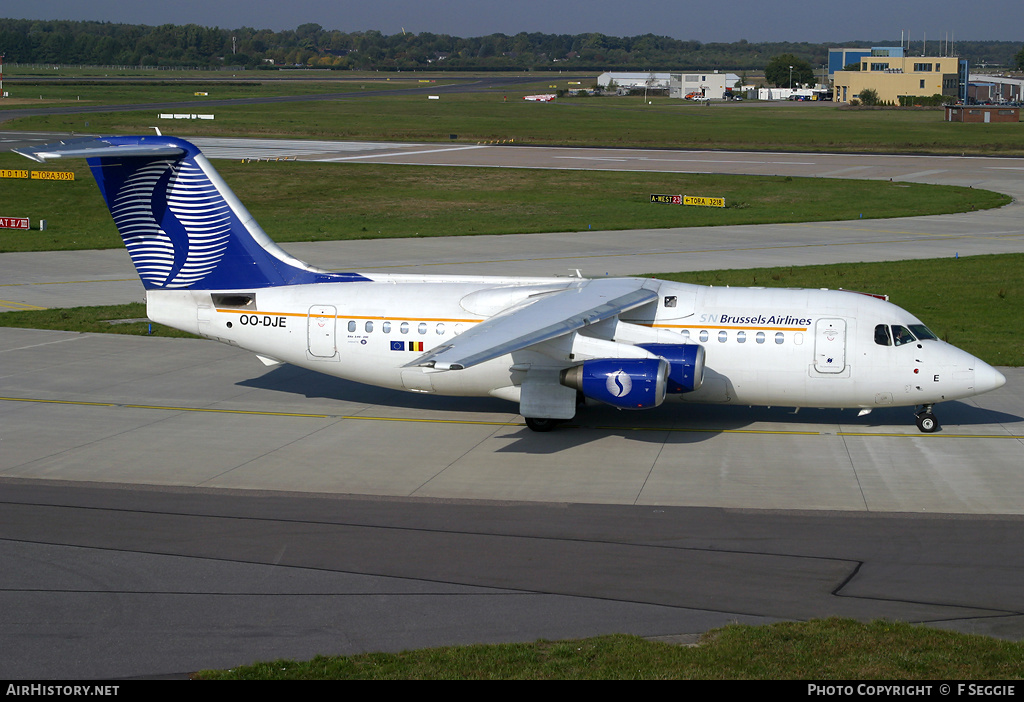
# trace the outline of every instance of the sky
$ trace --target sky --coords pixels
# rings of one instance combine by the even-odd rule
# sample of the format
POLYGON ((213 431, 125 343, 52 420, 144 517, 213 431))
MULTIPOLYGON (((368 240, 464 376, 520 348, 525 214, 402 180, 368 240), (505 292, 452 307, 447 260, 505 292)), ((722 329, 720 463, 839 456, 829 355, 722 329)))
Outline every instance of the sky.
POLYGON ((682 0, 441 0, 213 0, 34 0, 0 7, 0 18, 88 20, 150 25, 191 23, 230 29, 244 26, 278 31, 316 22, 326 29, 348 32, 376 30, 386 34, 429 32, 464 37, 527 32, 570 34, 597 32, 612 36, 635 36, 649 33, 702 42, 766 41, 827 42, 897 40, 905 36, 916 45, 957 39, 1024 41, 1024 4, 1019 0, 974 0, 969 3, 943 3, 932 0, 865 0, 809 4, 804 0, 723 0, 699 3, 682 0))

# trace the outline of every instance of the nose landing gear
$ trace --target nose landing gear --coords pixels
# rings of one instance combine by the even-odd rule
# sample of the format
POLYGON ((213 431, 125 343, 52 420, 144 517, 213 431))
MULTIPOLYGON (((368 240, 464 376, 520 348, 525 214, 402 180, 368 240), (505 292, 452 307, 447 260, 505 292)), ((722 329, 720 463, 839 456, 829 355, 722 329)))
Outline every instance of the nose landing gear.
POLYGON ((921 410, 916 413, 916 423, 919 430, 924 433, 935 433, 939 428, 939 423, 932 411, 933 405, 927 404, 922 406, 921 410))

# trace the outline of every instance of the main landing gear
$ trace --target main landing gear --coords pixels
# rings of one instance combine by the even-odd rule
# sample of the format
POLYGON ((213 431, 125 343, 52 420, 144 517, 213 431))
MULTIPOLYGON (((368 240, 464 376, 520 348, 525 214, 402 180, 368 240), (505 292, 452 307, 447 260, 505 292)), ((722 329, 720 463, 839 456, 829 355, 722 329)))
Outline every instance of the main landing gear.
POLYGON ((525 421, 528 428, 536 432, 548 432, 555 428, 558 425, 569 420, 548 418, 538 418, 524 417, 525 421))
POLYGON ((916 414, 916 423, 919 430, 924 433, 933 433, 939 429, 939 423, 932 411, 933 405, 925 404, 916 414))
MULTIPOLYGON (((524 417, 527 427, 533 431, 538 432, 549 432, 559 425, 573 420, 571 419, 540 418, 534 417, 524 417)), ((577 392, 576 399, 576 404, 577 408, 584 406, 586 402, 586 399, 582 392, 577 392)))
POLYGON ((537 418, 525 417, 525 421, 528 428, 537 432, 547 432, 552 430, 557 424, 559 421, 551 418, 537 418))

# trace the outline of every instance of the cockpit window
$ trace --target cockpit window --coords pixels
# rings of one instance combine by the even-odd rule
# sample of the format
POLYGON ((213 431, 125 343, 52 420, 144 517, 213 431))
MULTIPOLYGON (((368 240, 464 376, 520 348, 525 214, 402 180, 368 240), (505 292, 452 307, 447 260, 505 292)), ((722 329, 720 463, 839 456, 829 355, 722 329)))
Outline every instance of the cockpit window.
POLYGON ((912 333, 905 327, 898 325, 892 325, 892 330, 894 345, 898 346, 915 342, 917 340, 912 333))
POLYGON ((910 324, 909 328, 899 325, 890 325, 880 324, 875 326, 874 333, 875 344, 883 346, 898 346, 913 343, 919 340, 937 340, 937 336, 923 324, 910 324))
POLYGON ((933 332, 924 325, 919 324, 917 325, 910 325, 910 329, 919 340, 937 340, 938 338, 933 332))

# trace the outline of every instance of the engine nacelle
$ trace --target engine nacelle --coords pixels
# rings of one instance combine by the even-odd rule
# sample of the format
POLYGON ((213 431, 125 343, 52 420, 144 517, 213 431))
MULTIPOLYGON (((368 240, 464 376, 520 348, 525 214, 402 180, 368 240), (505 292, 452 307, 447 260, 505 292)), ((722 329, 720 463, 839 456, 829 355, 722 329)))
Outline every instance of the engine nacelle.
POLYGON ((668 392, 674 394, 691 392, 700 388, 704 377, 705 365, 705 348, 698 344, 640 344, 639 346, 653 354, 666 360, 670 366, 669 375, 668 392))
POLYGON ((646 409, 656 407, 665 400, 668 384, 669 363, 662 359, 598 359, 586 361, 581 365, 564 370, 561 374, 561 384, 581 391, 586 397, 603 402, 622 409, 646 409))

